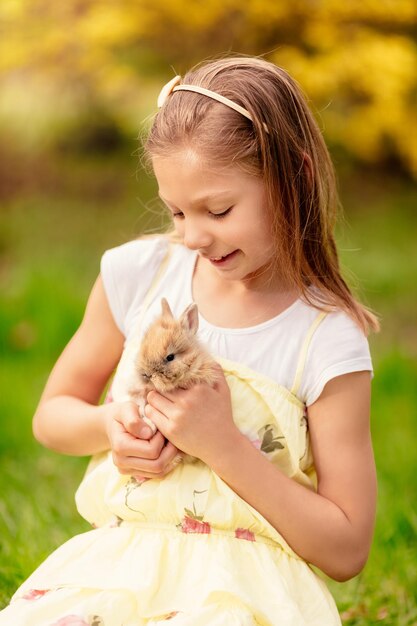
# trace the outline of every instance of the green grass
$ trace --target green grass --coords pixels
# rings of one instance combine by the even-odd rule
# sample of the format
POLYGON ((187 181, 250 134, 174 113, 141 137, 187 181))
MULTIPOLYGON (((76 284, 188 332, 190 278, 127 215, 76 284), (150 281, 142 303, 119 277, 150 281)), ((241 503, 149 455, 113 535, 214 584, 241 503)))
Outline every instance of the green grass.
MULTIPOLYGON (((134 236, 143 228, 155 225, 161 218, 143 210, 155 193, 155 186, 145 178, 136 183, 133 159, 127 162, 61 163, 61 188, 44 193, 32 188, 5 203, 0 214, 0 345, 2 356, 0 367, 0 495, 0 607, 6 603, 20 582, 56 547, 70 537, 89 528, 75 510, 73 495, 86 467, 86 459, 66 457, 43 449, 32 439, 31 417, 52 364, 80 321, 86 297, 99 269, 101 252, 134 236)), ((379 481, 379 503, 375 539, 368 564, 359 576, 345 584, 329 582, 347 626, 371 624, 410 626, 417 623, 417 507, 417 456, 414 449, 417 438, 417 326, 415 322, 415 303, 417 299, 416 192, 404 185, 354 180, 342 186, 347 223, 339 238, 343 262, 359 279, 365 299, 382 315, 382 333, 371 338, 375 369, 373 388, 372 426, 379 481)))

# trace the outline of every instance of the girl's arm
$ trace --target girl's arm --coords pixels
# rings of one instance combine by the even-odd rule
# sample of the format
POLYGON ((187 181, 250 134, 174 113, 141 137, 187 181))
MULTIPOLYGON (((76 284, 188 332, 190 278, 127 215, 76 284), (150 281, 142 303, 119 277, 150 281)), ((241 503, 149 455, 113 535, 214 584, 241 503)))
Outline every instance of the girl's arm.
POLYGON ((96 406, 105 387, 120 357, 123 346, 123 336, 114 324, 100 276, 91 291, 83 319, 80 326, 58 359, 49 377, 33 419, 33 429, 35 437, 44 445, 57 451, 70 454, 80 455, 96 453, 110 447, 105 428, 106 417, 112 409, 111 405, 96 406))
POLYGON ((310 435, 318 482, 317 493, 309 490, 284 475, 244 438, 239 440, 239 444, 214 459, 212 467, 238 494, 256 509, 282 534, 294 551, 307 561, 317 566, 335 580, 344 581, 359 573, 366 563, 372 539, 376 505, 376 474, 370 432, 369 416, 370 410, 370 372, 358 372, 341 376, 329 381, 318 400, 308 408, 310 435))
POLYGON ((165 446, 164 437, 159 433, 150 439, 152 431, 139 417, 137 406, 132 402, 106 404, 97 406, 103 391, 120 358, 123 349, 124 337, 115 325, 100 276, 92 289, 81 325, 66 347, 56 363, 50 375, 33 419, 33 429, 36 439, 42 444, 59 452, 76 455, 91 455, 111 448, 116 465, 123 474, 140 474, 140 469, 145 468, 153 475, 157 475, 167 467, 179 451, 171 444, 165 446))
POLYGON ((203 385, 184 392, 162 395, 151 392, 148 396, 147 414, 168 439, 180 449, 203 460, 240 496, 264 516, 282 535, 295 552, 336 580, 343 581, 357 574, 366 562, 372 538, 376 504, 376 475, 370 433, 370 372, 358 372, 340 376, 328 382, 318 400, 309 407, 309 428, 318 481, 317 493, 290 479, 275 466, 240 433, 233 423, 227 384, 222 379, 215 390, 203 385))

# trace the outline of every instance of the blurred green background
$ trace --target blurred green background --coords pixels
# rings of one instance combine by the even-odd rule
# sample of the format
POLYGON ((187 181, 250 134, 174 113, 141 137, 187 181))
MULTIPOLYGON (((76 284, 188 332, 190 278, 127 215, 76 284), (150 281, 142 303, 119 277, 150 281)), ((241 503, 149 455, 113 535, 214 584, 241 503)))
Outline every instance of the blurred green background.
POLYGON ((412 0, 279 0, 175 1, 151 0, 68 0, 64 3, 41 0, 2 0, 0 7, 0 415, 0 606, 6 603, 17 586, 53 549, 73 534, 88 529, 75 510, 73 495, 88 461, 61 456, 40 447, 31 436, 31 418, 47 376, 57 356, 78 325, 104 250, 163 224, 154 181, 139 167, 137 134, 148 126, 160 87, 176 73, 183 74, 192 63, 223 53, 261 54, 289 70, 302 85, 324 133, 336 165, 344 213, 337 233, 345 275, 366 303, 381 315, 382 333, 370 338, 374 361, 372 424, 379 479, 379 504, 375 541, 366 570, 348 584, 329 583, 347 625, 377 624, 410 625, 417 624, 417 482, 415 478, 417 467, 417 324, 417 209, 417 147, 416 124, 417 71, 416 6, 412 0))

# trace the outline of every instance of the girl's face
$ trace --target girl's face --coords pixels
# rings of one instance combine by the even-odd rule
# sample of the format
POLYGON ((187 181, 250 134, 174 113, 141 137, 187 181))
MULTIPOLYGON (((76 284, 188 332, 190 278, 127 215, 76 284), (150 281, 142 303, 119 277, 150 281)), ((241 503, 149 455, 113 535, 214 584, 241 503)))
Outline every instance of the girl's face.
POLYGON ((260 178, 247 174, 237 167, 219 168, 207 165, 193 150, 184 150, 172 156, 153 158, 153 165, 159 188, 159 195, 172 213, 176 229, 188 248, 196 251, 224 279, 237 281, 256 279, 261 276, 265 279, 270 277, 270 271, 264 271, 274 254, 274 244, 271 233, 271 227, 267 213, 264 184, 260 178))

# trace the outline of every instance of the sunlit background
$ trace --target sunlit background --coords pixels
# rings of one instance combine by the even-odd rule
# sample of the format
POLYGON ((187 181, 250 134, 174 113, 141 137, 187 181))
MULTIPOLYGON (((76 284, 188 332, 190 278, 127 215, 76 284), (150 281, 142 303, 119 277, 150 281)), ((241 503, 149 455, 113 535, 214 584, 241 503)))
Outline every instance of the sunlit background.
POLYGON ((375 542, 366 571, 345 585, 330 583, 346 625, 382 623, 403 626, 417 624, 417 479, 417 362, 417 119, 417 8, 413 0, 187 0, 1 0, 0 9, 0 440, 0 605, 6 602, 15 588, 54 547, 88 526, 76 513, 72 496, 86 466, 86 459, 72 459, 46 451, 32 440, 31 417, 51 366, 81 319, 86 298, 98 271, 102 251, 164 224, 156 197, 155 181, 140 167, 137 136, 144 133, 156 109, 156 95, 167 80, 207 57, 227 53, 260 54, 288 70, 300 82, 323 131, 336 165, 344 214, 337 233, 346 276, 361 298, 381 316, 382 333, 371 338, 375 369, 372 422, 380 486, 380 497, 375 542))

